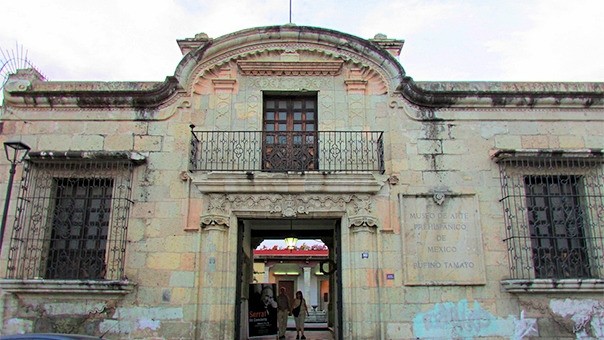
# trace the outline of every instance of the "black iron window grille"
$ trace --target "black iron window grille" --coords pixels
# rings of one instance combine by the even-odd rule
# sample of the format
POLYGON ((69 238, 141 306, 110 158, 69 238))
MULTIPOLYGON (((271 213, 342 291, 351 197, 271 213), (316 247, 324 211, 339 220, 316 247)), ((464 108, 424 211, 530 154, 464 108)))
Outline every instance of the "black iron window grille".
POLYGON ((125 280, 124 265, 128 219, 131 202, 130 197, 131 193, 133 166, 131 162, 123 160, 103 160, 83 161, 31 161, 26 164, 18 200, 17 213, 11 237, 8 260, 7 276, 11 279, 94 280, 125 280))
POLYGON ((509 254, 511 279, 563 279, 600 278, 604 277, 604 178, 601 158, 559 158, 542 156, 531 158, 507 158, 499 161, 506 234, 505 240, 509 254))
POLYGON ((310 132, 288 131, 196 131, 192 125, 190 171, 235 171, 300 172, 310 171, 331 172, 384 172, 383 131, 314 131, 310 132))

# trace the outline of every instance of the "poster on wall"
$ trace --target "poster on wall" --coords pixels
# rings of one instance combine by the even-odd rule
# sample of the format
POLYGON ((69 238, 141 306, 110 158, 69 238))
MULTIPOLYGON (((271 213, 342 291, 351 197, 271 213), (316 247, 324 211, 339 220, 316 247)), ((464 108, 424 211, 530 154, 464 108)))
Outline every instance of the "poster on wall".
POLYGON ((276 284, 272 283, 256 283, 250 284, 249 295, 248 313, 249 333, 249 337, 272 335, 277 335, 277 306, 275 294, 276 292, 276 284))

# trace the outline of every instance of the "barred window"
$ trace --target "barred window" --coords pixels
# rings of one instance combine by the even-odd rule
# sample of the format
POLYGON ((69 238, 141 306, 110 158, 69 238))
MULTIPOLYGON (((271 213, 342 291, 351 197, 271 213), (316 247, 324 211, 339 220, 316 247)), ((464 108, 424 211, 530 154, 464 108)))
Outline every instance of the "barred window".
POLYGON ((505 240, 509 254, 511 279, 565 279, 602 278, 604 273, 604 178, 601 157, 563 157, 559 154, 534 153, 531 157, 519 155, 499 158, 500 174, 506 233, 505 240))
POLYGON ((45 279, 104 279, 104 263, 111 209, 111 199, 113 188, 113 180, 108 178, 55 178, 54 182, 55 190, 55 202, 53 212, 49 250, 45 279))
POLYGON ((34 157, 26 164, 19 197, 16 217, 10 243, 7 274, 9 279, 92 280, 121 280, 125 278, 124 265, 128 216, 131 203, 130 199, 133 168, 132 162, 126 159, 83 159, 74 161, 69 159, 38 159, 34 157))
POLYGON ((586 241, 584 209, 579 198, 579 192, 583 185, 582 176, 574 176, 561 175, 557 176, 524 176, 528 224, 532 249, 533 263, 536 278, 580 278, 591 277, 588 271, 590 267, 586 241))

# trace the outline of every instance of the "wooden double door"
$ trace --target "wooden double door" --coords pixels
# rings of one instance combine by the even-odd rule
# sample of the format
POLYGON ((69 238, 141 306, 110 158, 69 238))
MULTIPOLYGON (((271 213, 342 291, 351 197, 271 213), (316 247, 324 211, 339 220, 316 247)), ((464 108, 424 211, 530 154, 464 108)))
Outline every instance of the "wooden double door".
POLYGON ((263 171, 302 171, 318 169, 318 151, 317 116, 317 96, 265 96, 263 111, 263 150, 262 157, 263 171))

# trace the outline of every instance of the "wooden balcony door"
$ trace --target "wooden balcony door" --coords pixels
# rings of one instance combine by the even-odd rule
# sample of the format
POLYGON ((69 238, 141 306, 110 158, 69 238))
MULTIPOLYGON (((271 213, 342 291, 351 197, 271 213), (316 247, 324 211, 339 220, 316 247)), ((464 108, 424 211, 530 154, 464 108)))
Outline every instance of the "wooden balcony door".
POLYGON ((263 171, 302 171, 318 169, 317 146, 317 97, 313 96, 265 96, 263 110, 263 171))

